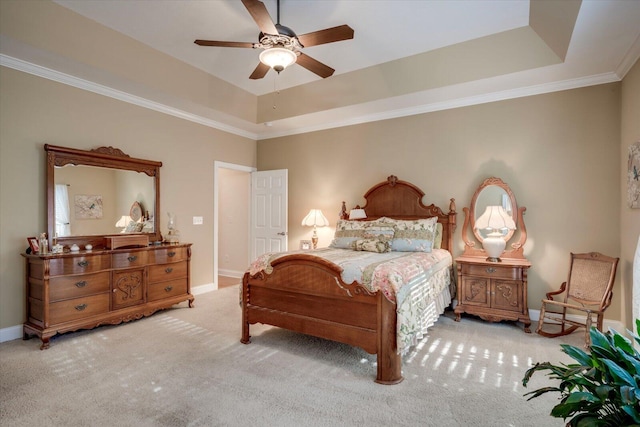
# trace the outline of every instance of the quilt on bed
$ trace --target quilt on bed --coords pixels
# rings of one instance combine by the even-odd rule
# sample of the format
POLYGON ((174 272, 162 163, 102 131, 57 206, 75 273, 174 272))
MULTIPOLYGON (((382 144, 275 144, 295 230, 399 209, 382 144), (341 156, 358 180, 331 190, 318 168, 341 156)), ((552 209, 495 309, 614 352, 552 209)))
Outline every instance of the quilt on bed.
POLYGON ((272 270, 271 263, 280 257, 301 253, 312 254, 342 267, 341 280, 348 284, 357 282, 372 292, 382 292, 386 298, 397 304, 397 349, 400 354, 404 354, 424 337, 428 329, 451 302, 451 274, 452 256, 447 250, 435 249, 430 252, 392 252, 382 253, 364 252, 333 248, 325 248, 307 252, 297 251, 282 253, 266 253, 259 257, 251 264, 249 271, 252 276, 263 270, 269 274, 272 270))

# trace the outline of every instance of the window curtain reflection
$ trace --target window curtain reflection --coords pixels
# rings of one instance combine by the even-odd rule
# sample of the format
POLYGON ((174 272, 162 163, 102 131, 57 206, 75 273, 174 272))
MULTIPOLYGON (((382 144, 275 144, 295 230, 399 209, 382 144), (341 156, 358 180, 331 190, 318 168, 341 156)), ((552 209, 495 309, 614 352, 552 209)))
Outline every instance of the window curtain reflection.
POLYGON ((55 184, 55 220, 56 224, 55 228, 56 236, 68 236, 71 234, 70 225, 70 211, 68 191, 68 186, 65 184, 55 184))

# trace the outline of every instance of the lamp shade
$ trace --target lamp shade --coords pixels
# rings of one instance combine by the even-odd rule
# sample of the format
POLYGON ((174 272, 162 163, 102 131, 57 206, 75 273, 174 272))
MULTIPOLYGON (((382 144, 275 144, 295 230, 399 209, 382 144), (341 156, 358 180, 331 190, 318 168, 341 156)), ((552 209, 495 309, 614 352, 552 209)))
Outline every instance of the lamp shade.
POLYGON ((506 212, 502 206, 487 206, 485 212, 475 221, 475 229, 482 229, 501 230, 505 229, 514 230, 516 229, 515 223, 512 217, 506 212))
POLYGON ((366 214, 364 209, 358 208, 354 209, 352 209, 349 214, 349 218, 350 220, 367 218, 366 214))
POLYGON ((303 226, 323 227, 329 225, 329 221, 327 219, 319 209, 311 209, 307 215, 306 215, 302 221, 303 226))
POLYGON ((116 222, 115 226, 120 228, 124 228, 128 226, 130 222, 132 222, 133 221, 131 217, 127 215, 124 215, 116 222))
POLYGON ((261 62, 277 71, 278 73, 285 69, 288 66, 296 62, 297 58, 296 53, 289 49, 284 48, 280 47, 274 47, 265 50, 259 54, 259 58, 261 62))

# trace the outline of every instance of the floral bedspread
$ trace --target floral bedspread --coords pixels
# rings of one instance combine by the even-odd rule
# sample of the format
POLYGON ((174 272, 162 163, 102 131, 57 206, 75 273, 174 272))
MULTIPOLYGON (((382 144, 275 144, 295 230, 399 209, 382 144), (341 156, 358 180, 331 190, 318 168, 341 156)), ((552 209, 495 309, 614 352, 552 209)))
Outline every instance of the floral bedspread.
POLYGON ((403 354, 423 338, 427 328, 433 324, 451 301, 450 293, 452 256, 447 250, 435 249, 431 252, 394 252, 382 253, 364 252, 333 248, 324 248, 312 251, 295 251, 283 253, 266 253, 256 259, 249 268, 249 273, 253 275, 263 270, 268 274, 272 272, 271 262, 281 257, 299 253, 312 254, 342 267, 341 279, 348 284, 356 281, 371 292, 381 291, 386 298, 397 304, 397 345, 399 354, 403 354))

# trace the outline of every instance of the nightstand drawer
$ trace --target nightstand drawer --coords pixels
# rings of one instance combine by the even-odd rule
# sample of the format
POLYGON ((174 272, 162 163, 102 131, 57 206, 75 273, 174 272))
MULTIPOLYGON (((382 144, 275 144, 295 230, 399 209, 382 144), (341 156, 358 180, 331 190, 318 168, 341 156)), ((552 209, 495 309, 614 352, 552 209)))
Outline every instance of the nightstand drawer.
POLYGON ((489 265, 467 264, 466 263, 462 265, 462 275, 477 276, 495 278, 516 280, 520 280, 522 279, 521 275, 522 269, 518 267, 511 266, 489 265))

